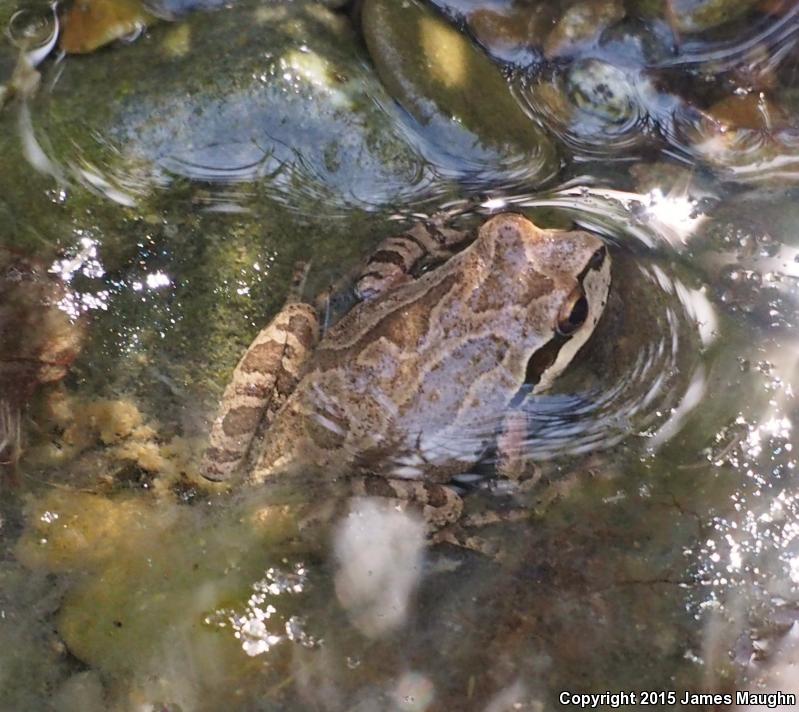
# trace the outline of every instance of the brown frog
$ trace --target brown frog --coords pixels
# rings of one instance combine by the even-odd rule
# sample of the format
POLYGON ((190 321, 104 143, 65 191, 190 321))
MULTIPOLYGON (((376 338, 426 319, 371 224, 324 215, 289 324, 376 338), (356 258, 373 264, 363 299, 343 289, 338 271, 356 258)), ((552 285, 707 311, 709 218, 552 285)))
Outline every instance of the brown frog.
POLYGON ((403 235, 386 239, 366 265, 354 290, 361 300, 319 340, 318 310, 306 303, 290 302, 256 338, 239 363, 226 390, 203 461, 206 478, 221 481, 237 474, 250 484, 258 484, 276 476, 315 468, 331 478, 352 477, 356 493, 396 497, 419 503, 433 532, 457 520, 461 510, 460 497, 444 483, 476 463, 516 407, 524 385, 538 393, 551 385, 592 333, 605 307, 610 283, 610 258, 601 239, 583 231, 541 230, 522 215, 507 213, 486 220, 475 237, 434 222, 417 225, 403 235), (414 277, 420 265, 447 257, 443 264, 414 277))

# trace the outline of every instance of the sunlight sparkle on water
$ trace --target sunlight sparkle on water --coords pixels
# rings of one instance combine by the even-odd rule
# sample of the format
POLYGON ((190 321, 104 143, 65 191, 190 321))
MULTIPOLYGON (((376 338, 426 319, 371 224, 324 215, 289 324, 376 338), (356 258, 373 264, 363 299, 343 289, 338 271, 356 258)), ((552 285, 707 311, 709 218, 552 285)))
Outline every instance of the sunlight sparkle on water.
POLYGON ((159 271, 148 274, 146 278, 146 283, 149 289, 156 289, 171 285, 171 281, 170 277, 161 271, 159 271))
MULTIPOLYGON (((79 231, 80 238, 76 247, 52 263, 48 271, 52 274, 56 275, 66 284, 70 284, 77 275, 90 279, 99 279, 105 275, 105 270, 98 256, 98 241, 91 237, 79 231)), ((107 310, 110 294, 109 290, 100 290, 96 292, 79 292, 70 288, 56 306, 74 320, 85 312, 98 309, 107 310)))
POLYGON ((142 283, 141 279, 135 281, 131 284, 131 288, 138 293, 146 287, 151 290, 155 290, 172 285, 172 280, 168 275, 161 271, 157 271, 147 275, 142 283))
POLYGON ((688 198, 686 192, 673 190, 666 194, 659 188, 657 188, 642 196, 647 215, 664 228, 668 234, 673 234, 684 243, 694 234, 706 219, 704 215, 698 214, 696 201, 688 198))
POLYGON ((79 239, 78 246, 73 252, 54 262, 48 271, 56 275, 65 282, 70 282, 76 274, 91 278, 100 278, 106 273, 98 257, 98 240, 83 234, 79 239))
POLYGON ((280 612, 276 605, 278 597, 285 594, 294 595, 302 593, 305 589, 307 578, 307 568, 301 563, 297 563, 292 571, 284 571, 271 567, 265 572, 265 576, 252 584, 252 593, 247 600, 243 611, 232 609, 219 609, 205 618, 205 623, 214 627, 223 629, 228 628, 232 629, 234 637, 241 642, 242 649, 251 658, 267 652, 280 642, 287 640, 309 647, 315 646, 318 642, 304 630, 304 621, 297 616, 281 617, 280 612))
POLYGON ((506 200, 502 198, 491 198, 482 203, 480 206, 492 212, 501 210, 506 208, 507 204, 506 200))

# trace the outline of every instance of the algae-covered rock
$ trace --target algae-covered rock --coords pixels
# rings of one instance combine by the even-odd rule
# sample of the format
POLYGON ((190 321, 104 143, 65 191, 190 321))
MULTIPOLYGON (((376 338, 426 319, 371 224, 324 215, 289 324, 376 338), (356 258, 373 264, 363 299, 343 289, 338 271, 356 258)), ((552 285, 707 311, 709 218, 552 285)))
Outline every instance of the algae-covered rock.
POLYGON ((491 179, 514 175, 539 184, 553 176, 559 167, 554 146, 538 126, 522 110, 510 93, 508 86, 499 69, 461 34, 434 11, 416 0, 400 3, 393 0, 366 0, 363 5, 363 26, 367 45, 380 77, 390 93, 415 120, 417 129, 435 148, 453 170, 491 179))
POLYGON ((16 557, 31 570, 55 572, 94 570, 121 554, 125 548, 147 534, 154 526, 168 527, 175 515, 148 505, 146 499, 133 497, 116 501, 88 493, 57 490, 31 503, 27 511, 27 529, 15 548, 16 557))
POLYGON ((396 212, 426 193, 427 163, 405 138, 390 99, 370 72, 345 20, 316 4, 298 2, 236 7, 156 27, 134 44, 61 61, 36 98, 0 115, 0 145, 7 160, 0 174, 0 241, 42 255, 46 267, 70 266, 59 272, 71 304, 82 315, 92 314, 90 334, 73 373, 86 393, 114 398, 133 395, 146 413, 196 433, 244 348, 281 304, 296 260, 314 257, 306 298, 343 273, 390 229, 371 208, 385 202, 396 212))
POLYGON ((426 179, 425 162, 395 127, 388 98, 377 81, 368 74, 346 21, 315 2, 236 6, 212 14, 193 14, 179 24, 159 26, 136 44, 99 55, 72 57, 54 70, 59 74, 50 92, 38 99, 32 108, 35 136, 52 162, 86 185, 123 205, 133 205, 155 190, 169 188, 180 177, 205 184, 236 186, 230 189, 240 201, 242 192, 257 200, 274 196, 304 212, 317 213, 321 204, 372 206, 417 194, 426 179))
MULTIPOLYGON (((296 210, 265 198, 249 205, 250 209, 227 212, 200 210, 205 195, 213 207, 213 191, 181 181, 138 208, 120 206, 77 186, 60 187, 50 177, 33 170, 25 160, 15 109, 0 114, 0 146, 7 161, 0 175, 0 240, 20 255, 37 254, 41 272, 55 287, 47 312, 30 310, 30 324, 40 324, 49 313, 54 324, 70 325, 68 314, 90 327, 82 331, 82 350, 76 361, 59 359, 71 369, 71 383, 81 383, 81 400, 102 396, 113 400, 133 398, 148 420, 153 416, 174 428, 162 434, 168 442, 175 433, 176 422, 184 433, 196 434, 204 430, 203 418, 215 410, 216 400, 248 343, 284 302, 296 260, 313 260, 304 297, 310 299, 361 259, 381 238, 400 229, 381 213, 352 210, 334 217, 316 201, 311 207, 298 188, 296 210)), ((47 332, 40 330, 23 342, 27 355, 43 343, 47 348, 38 350, 54 355, 47 332)), ((50 432, 49 422, 40 420, 38 434, 29 439, 29 446, 39 446, 42 432, 50 432)), ((35 285, 23 280, 12 284, 10 294, 27 293, 35 285)), ((5 350, 20 346, 12 337, 5 350)), ((14 307, 7 296, 5 308, 14 307)))
POLYGON ((180 682, 186 674, 192 677, 191 695, 218 685, 223 694, 249 674, 260 680, 265 660, 263 654, 276 647, 268 659, 272 665, 284 658, 292 643, 309 644, 311 634, 296 617, 308 582, 301 552, 285 540, 296 535, 296 521, 287 508, 255 501, 220 512, 204 507, 156 505, 145 495, 109 498, 64 489, 51 492, 27 508, 27 527, 15 550, 18 558, 38 576, 40 572, 70 572, 71 581, 57 616, 57 630, 71 653, 105 675, 125 674, 127 679, 154 674, 169 687, 168 701, 187 704, 180 682), (182 651, 176 661, 174 651, 182 651))
MULTIPOLYGON (((5 557, 0 566, 0 639, 4 643, 0 647, 0 708, 5 711, 38 710, 49 709, 42 704, 70 667, 64 648, 52 630, 52 616, 57 609, 64 589, 63 584, 42 573, 30 571, 10 557, 5 557)), ((9 537, 7 531, 3 527, 2 536, 9 537)))

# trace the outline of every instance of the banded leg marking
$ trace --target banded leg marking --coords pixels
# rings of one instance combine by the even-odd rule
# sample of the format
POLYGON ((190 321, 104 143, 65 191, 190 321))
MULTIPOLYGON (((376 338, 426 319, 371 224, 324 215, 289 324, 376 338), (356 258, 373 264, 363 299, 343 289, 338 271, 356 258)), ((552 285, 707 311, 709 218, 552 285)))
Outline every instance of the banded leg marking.
POLYGON ((209 436, 209 446, 204 453, 201 468, 202 475, 210 480, 219 481, 229 478, 246 458, 255 434, 270 424, 276 413, 294 389, 301 375, 302 368, 307 361, 319 337, 318 317, 313 307, 304 303, 288 303, 256 337, 239 362, 225 391, 209 436))
POLYGON ((424 260, 446 258, 461 244, 467 241, 470 233, 441 226, 434 221, 426 223, 418 223, 402 235, 389 237, 381 242, 362 270, 356 282, 355 289, 358 298, 363 300, 372 299, 411 279, 411 271, 424 260))

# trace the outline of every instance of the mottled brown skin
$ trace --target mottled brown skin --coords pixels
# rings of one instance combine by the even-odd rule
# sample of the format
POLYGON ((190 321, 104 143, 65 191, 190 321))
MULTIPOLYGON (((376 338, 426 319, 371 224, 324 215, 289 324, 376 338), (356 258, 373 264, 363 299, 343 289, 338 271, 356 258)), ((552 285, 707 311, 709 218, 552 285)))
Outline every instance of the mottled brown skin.
MULTIPOLYGON (((485 223, 473 243, 439 267, 414 280, 406 276, 410 269, 391 274, 389 289, 369 288, 376 296, 357 305, 329 330, 312 354, 310 340, 301 346, 310 359, 300 368, 292 362, 285 366, 286 348, 252 346, 237 372, 254 352, 276 357, 297 384, 290 396, 278 395, 267 406, 269 427, 255 438, 243 469, 246 482, 256 484, 278 474, 315 467, 329 477, 362 474, 393 480, 408 479, 406 495, 423 503, 441 497, 425 484, 446 481, 475 462, 499 429, 514 397, 529 377, 528 363, 538 363, 535 379, 538 391, 548 386, 592 332, 604 306, 611 276, 602 241, 589 233, 541 230, 520 215, 502 214, 485 223), (557 333, 558 325, 584 290, 589 308, 568 338, 557 333)), ((397 266, 401 261, 386 254, 383 263, 397 266)), ((224 397, 241 398, 241 384, 224 397)), ((239 423, 230 422, 232 432, 246 420, 241 410, 239 423)), ((226 409, 229 418, 244 406, 226 409)), ((291 338, 281 335, 276 342, 285 344, 291 338)), ((368 488, 381 489, 372 477, 368 488)), ((455 234, 441 237, 456 244, 455 234)), ((240 443, 248 436, 241 428, 240 443)))

